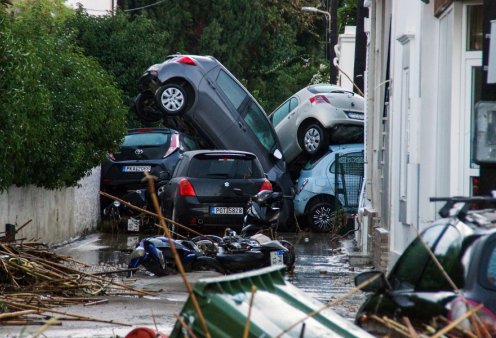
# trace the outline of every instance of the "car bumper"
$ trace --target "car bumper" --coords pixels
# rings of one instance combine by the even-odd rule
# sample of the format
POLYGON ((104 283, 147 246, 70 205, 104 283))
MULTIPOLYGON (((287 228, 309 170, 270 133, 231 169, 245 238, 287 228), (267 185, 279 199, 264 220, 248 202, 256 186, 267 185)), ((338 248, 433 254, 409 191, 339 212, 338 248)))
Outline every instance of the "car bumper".
POLYGON ((293 203, 294 203, 294 211, 296 216, 301 216, 305 214, 305 210, 309 200, 313 197, 317 195, 308 191, 303 190, 295 196, 293 203))
POLYGON ((175 208, 175 213, 176 221, 181 224, 196 229, 237 227, 242 227, 244 216, 246 209, 246 203, 200 203, 195 197, 189 197, 182 201, 176 201, 175 208), (243 212, 240 214, 235 214, 213 215, 211 212, 211 207, 242 208, 243 212))

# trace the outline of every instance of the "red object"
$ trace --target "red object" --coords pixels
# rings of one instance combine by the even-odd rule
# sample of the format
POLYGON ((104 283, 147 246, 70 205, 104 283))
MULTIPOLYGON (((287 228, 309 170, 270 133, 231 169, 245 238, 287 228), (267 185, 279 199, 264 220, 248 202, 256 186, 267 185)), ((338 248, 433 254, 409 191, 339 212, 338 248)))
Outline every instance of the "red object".
POLYGON ((326 96, 322 95, 316 95, 312 97, 308 100, 313 104, 324 103, 329 103, 330 105, 330 102, 326 96))
POLYGON ((196 62, 191 58, 186 56, 184 56, 177 60, 177 62, 183 64, 196 66, 196 62))
POLYGON ((172 134, 171 139, 170 145, 167 151, 164 156, 164 158, 168 156, 177 149, 179 148, 179 135, 177 134, 172 134))
POLYGON ((179 182, 179 195, 182 196, 196 196, 196 193, 190 181, 185 178, 182 178, 179 182))
POLYGON ((139 328, 135 328, 128 333, 125 337, 126 338, 168 338, 168 336, 158 331, 149 328, 141 327, 137 327, 139 328))
POLYGON ((271 190, 273 190, 272 185, 269 180, 265 179, 260 188, 260 191, 265 190, 273 191, 271 190))

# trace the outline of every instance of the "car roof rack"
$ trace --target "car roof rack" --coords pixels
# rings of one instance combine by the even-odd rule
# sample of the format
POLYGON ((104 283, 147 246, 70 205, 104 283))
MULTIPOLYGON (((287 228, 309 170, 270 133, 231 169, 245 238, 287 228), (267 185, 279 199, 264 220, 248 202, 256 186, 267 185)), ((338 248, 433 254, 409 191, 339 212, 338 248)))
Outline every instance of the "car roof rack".
POLYGON ((447 202, 441 208, 438 213, 441 217, 445 218, 450 216, 450 211, 454 208, 455 204, 463 203, 463 207, 459 208, 455 216, 462 221, 466 221, 466 217, 470 208, 471 204, 492 204, 496 207, 496 198, 491 196, 475 196, 469 197, 457 196, 452 197, 431 197, 429 200, 432 202, 447 202))

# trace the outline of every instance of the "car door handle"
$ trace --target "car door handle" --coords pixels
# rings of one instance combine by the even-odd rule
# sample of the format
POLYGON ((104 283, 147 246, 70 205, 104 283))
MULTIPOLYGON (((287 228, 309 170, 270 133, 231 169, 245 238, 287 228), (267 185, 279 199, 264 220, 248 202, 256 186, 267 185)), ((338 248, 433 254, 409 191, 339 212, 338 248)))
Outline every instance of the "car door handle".
POLYGON ((246 131, 246 129, 243 124, 239 121, 238 122, 238 126, 244 131, 246 131))

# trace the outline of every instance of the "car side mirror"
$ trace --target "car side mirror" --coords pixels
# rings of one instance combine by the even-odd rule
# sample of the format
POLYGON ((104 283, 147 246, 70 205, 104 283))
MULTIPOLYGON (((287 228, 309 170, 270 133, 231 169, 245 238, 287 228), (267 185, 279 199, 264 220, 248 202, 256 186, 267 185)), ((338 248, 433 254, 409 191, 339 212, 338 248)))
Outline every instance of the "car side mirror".
POLYGON ((358 286, 372 279, 375 279, 368 284, 369 285, 364 286, 361 290, 365 292, 378 292, 387 290, 391 289, 391 288, 383 272, 379 271, 367 271, 359 274, 354 278, 355 286, 358 286))
POLYGON ((279 149, 275 149, 273 153, 273 155, 276 159, 281 160, 282 158, 282 154, 280 150, 279 149))

